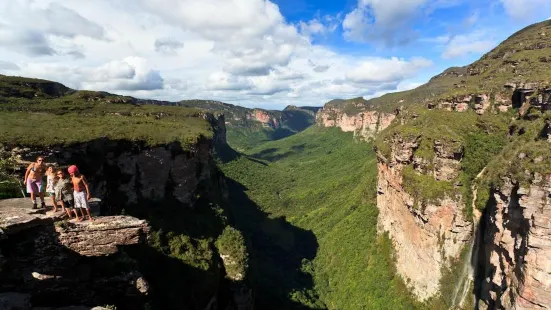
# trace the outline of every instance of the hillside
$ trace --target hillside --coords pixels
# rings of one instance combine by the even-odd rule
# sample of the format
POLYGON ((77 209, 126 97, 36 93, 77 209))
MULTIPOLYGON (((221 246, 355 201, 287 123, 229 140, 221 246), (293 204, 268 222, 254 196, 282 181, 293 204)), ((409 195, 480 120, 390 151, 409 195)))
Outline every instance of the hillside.
POLYGON ((272 141, 247 151, 247 156, 221 166, 225 176, 233 180, 229 183, 231 208, 238 228, 250 239, 251 267, 251 280, 254 284, 258 307, 262 309, 356 309, 412 309, 415 304, 409 295, 405 286, 394 272, 389 240, 383 236, 377 237, 376 230, 377 210, 375 206, 375 187, 376 163, 375 154, 368 145, 355 143, 351 134, 341 132, 337 129, 312 127, 298 134, 276 141, 272 141), (267 218, 259 220, 261 214, 267 214, 267 218), (246 190, 242 195, 240 188, 246 190))
POLYGON ((228 143, 234 148, 241 151, 258 145, 264 142, 283 138, 292 135, 305 129, 313 124, 315 119, 315 114, 319 108, 313 107, 304 107, 288 106, 281 111, 258 109, 251 109, 239 106, 216 101, 200 100, 185 100, 177 103, 179 106, 201 108, 215 114, 224 114, 228 131, 227 134, 228 143))
POLYGON ((412 90, 387 94, 373 99, 365 100, 360 104, 350 105, 351 101, 359 102, 359 100, 352 99, 348 100, 337 100, 327 104, 332 105, 338 105, 350 112, 354 111, 375 110, 387 112, 393 112, 396 108, 413 104, 428 104, 450 99, 473 93, 489 93, 500 94, 507 89, 503 87, 509 83, 515 84, 530 83, 548 83, 551 78, 549 67, 551 60, 551 54, 548 50, 551 46, 551 21, 547 20, 522 29, 511 36, 477 61, 464 67, 453 67, 432 78, 429 82, 412 90))

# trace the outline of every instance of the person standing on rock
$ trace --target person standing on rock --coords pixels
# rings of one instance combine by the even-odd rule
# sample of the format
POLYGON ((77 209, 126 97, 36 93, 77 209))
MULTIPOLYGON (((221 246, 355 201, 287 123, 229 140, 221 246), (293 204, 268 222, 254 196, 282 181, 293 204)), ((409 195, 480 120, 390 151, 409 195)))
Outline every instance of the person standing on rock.
POLYGON ((84 176, 78 170, 77 166, 73 165, 68 168, 69 175, 71 175, 71 179, 73 186, 74 191, 73 193, 75 204, 75 212, 79 221, 86 217, 85 216, 84 209, 86 209, 87 214, 90 220, 93 221, 88 203, 88 201, 90 198, 90 193, 88 184, 84 176), (83 218, 81 219, 78 216, 78 208, 81 211, 83 218))
MULTIPOLYGON (((70 179, 66 177, 66 175, 62 169, 61 169, 56 172, 58 179, 54 189, 55 193, 55 198, 56 202, 60 202, 62 206, 62 212, 65 212, 69 218, 73 218, 71 213, 74 206, 73 192, 70 179)), ((54 212, 58 211, 57 210, 57 206, 54 206, 54 212)))
POLYGON ((41 207, 44 208, 46 207, 44 200, 44 192, 42 186, 42 179, 44 174, 46 170, 46 166, 44 164, 44 156, 39 156, 35 162, 30 164, 27 169, 25 175, 24 180, 24 184, 26 184, 27 193, 29 193, 31 197, 33 204, 33 209, 37 209, 36 196, 39 195, 41 202, 41 207))
POLYGON ((47 167, 46 174, 47 179, 46 186, 46 192, 51 199, 52 201, 53 207, 53 211, 56 212, 57 210, 57 203, 55 197, 55 184, 57 180, 57 179, 53 166, 51 166, 51 165, 47 167))

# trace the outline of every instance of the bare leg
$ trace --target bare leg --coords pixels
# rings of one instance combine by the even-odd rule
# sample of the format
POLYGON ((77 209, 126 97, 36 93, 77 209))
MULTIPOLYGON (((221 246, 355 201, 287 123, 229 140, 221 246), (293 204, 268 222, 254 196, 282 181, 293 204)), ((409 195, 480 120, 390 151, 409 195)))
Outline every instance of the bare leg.
MULTIPOLYGON (((91 216, 90 208, 86 208, 87 214, 90 221, 93 221, 94 220, 91 216)), ((84 211, 83 212, 84 214, 84 211)))
POLYGON ((39 194, 39 195, 41 202, 41 206, 45 208, 45 202, 44 200, 45 196, 44 192, 40 191, 39 194))
POLYGON ((34 191, 35 190, 31 191, 30 195, 33 205, 33 209, 36 209, 37 208, 36 201, 36 195, 34 191))
POLYGON ((57 212, 57 203, 55 197, 56 196, 51 196, 51 198, 53 205, 53 212, 57 212))
MULTIPOLYGON (((85 219, 85 214, 83 208, 77 208, 77 210, 79 209, 82 215, 82 217, 79 217, 77 219, 79 222, 85 219)), ((78 212, 77 211, 77 215, 78 217, 78 212)))

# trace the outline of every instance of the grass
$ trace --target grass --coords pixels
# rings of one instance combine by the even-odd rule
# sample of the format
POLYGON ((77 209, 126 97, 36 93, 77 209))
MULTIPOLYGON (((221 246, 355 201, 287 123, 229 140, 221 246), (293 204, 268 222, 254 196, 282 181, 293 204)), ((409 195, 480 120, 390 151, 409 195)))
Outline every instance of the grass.
POLYGON ((87 141, 99 138, 121 139, 145 142, 149 145, 155 145, 178 141, 185 145, 189 145, 197 141, 201 137, 212 137, 212 129, 209 123, 203 119, 200 110, 179 107, 109 103, 104 101, 87 101, 77 95, 73 94, 59 98, 49 99, 38 99, 32 100, 19 98, 0 101, 0 142, 13 145, 44 146, 59 144, 69 144, 87 141), (32 124, 32 131, 29 130, 29 124, 32 124))
MULTIPOLYGON (((355 110, 369 109, 390 112, 401 106, 424 105, 428 102, 435 102, 469 94, 490 93, 488 94, 504 93, 509 94, 503 85, 508 82, 540 82, 549 84, 551 77, 551 72, 548 68, 549 64, 540 60, 544 58, 551 59, 551 21, 544 21, 527 27, 514 34, 480 59, 472 64, 464 67, 453 67, 432 78, 429 82, 412 90, 391 93, 363 102, 363 107, 356 107, 355 110)), ((344 104, 345 100, 336 100, 333 104, 344 104)))
MULTIPOLYGON (((247 238, 251 239, 251 265, 259 307, 266 309, 298 308, 306 306, 310 308, 347 309, 410 309, 421 306, 413 301, 401 279, 395 274, 391 243, 386 237, 376 235, 377 209, 375 205, 376 159, 370 144, 354 142, 350 133, 343 133, 339 129, 312 127, 300 133, 281 140, 268 142, 246 152, 251 157, 244 157, 221 166, 226 176, 240 183, 247 189, 246 194, 261 211, 269 215, 269 219, 262 222, 246 221, 237 224, 247 238), (304 238, 288 225, 305 233, 311 232, 316 239, 304 238), (271 245, 253 242, 257 238, 270 241, 271 245), (294 306, 281 303, 290 298, 294 306), (298 266, 289 264, 290 260, 299 262, 298 266)), ((244 206, 238 205, 235 210, 241 218, 244 206)))
MULTIPOLYGON (((421 207, 427 203, 434 202, 447 196, 453 198, 460 192, 463 196, 463 201, 468 202, 472 200, 471 187, 478 173, 498 155, 508 142, 507 136, 508 128, 512 113, 478 115, 472 111, 462 112, 463 113, 440 110, 429 110, 422 108, 414 108, 402 117, 405 122, 396 122, 380 134, 375 143, 375 147, 382 156, 389 161, 393 141, 417 141, 418 146, 414 151, 414 157, 424 159, 425 163, 423 174, 414 171, 414 162, 404 168, 404 189, 415 198, 417 204, 421 204, 421 207), (458 175, 450 181, 436 181, 432 175, 433 170, 437 168, 437 161, 433 161, 438 154, 434 142, 438 142, 446 153, 453 153, 460 154, 460 170, 458 175)), ((466 203, 465 211, 469 219, 472 212, 472 207, 470 203, 466 203)))

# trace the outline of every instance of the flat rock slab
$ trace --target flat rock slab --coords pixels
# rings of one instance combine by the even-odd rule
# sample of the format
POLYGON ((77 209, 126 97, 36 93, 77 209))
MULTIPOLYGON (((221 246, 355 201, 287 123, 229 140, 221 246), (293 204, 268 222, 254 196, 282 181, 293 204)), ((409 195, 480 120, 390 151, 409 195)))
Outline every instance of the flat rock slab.
POLYGON ((32 209, 32 204, 29 199, 21 198, 0 200, 0 240, 27 229, 43 225, 54 225, 58 241, 68 248, 85 256, 101 256, 115 254, 118 250, 118 246, 137 244, 146 240, 149 232, 149 226, 147 222, 130 216, 116 216, 94 217, 94 221, 86 220, 80 222, 73 219, 68 221, 66 214, 60 211, 54 212, 41 209, 32 209))
POLYGON ((56 212, 47 212, 43 209, 32 209, 32 203, 27 198, 17 198, 13 199, 8 199, 0 200, 0 239, 6 235, 17 233, 22 230, 41 225, 61 219, 66 216, 65 214, 60 211, 56 212))
POLYGON ((92 221, 85 221, 79 222, 74 220, 56 223, 56 230, 59 234, 59 241, 68 248, 84 256, 101 256, 115 254, 118 250, 118 246, 138 244, 146 240, 149 232, 149 227, 147 222, 130 216, 109 216, 96 218, 92 221))

